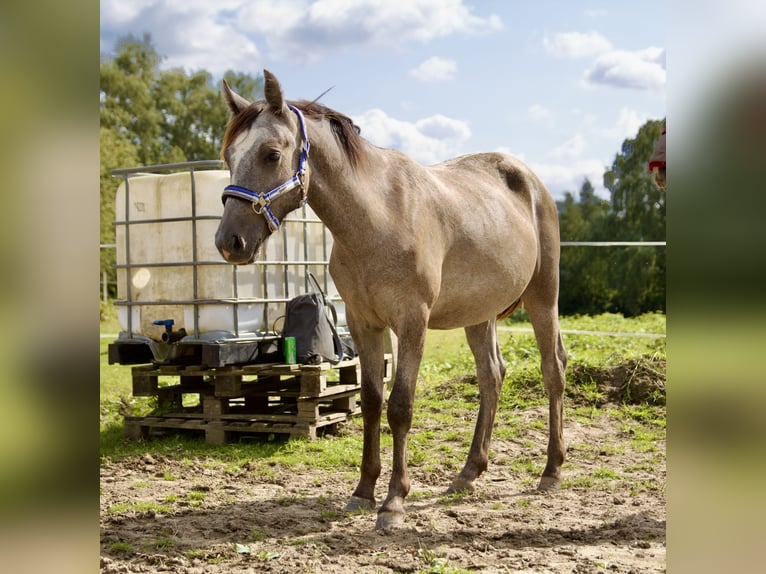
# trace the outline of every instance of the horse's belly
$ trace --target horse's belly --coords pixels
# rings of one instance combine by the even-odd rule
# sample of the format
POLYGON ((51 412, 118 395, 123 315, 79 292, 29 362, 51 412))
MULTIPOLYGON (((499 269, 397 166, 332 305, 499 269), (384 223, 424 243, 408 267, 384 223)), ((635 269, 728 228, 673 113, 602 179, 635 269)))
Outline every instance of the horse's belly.
POLYGON ((515 269, 514 273, 497 274, 477 272, 473 274, 462 274, 456 278, 444 278, 439 296, 431 310, 429 321, 429 329, 450 329, 478 324, 494 318, 515 303, 525 290, 532 276, 531 269, 515 269))

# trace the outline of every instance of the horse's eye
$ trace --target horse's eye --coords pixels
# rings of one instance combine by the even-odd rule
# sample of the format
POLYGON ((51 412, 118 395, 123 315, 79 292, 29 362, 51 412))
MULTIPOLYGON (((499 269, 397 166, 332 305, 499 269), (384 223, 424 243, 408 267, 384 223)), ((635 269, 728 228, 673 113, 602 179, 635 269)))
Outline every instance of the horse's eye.
POLYGON ((272 162, 277 162, 279 161, 281 157, 281 153, 280 152, 276 150, 272 150, 272 151, 268 153, 266 157, 267 161, 272 162))

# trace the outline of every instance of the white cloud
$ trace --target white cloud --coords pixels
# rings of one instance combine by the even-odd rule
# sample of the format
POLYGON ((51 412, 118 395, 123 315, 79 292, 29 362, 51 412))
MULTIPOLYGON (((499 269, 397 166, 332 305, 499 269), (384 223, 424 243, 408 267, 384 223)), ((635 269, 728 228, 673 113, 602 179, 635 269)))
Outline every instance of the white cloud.
POLYGON ((182 67, 188 70, 204 69, 215 74, 220 74, 229 69, 244 71, 256 71, 260 66, 260 52, 255 42, 236 27, 236 19, 229 17, 241 3, 237 0, 219 0, 214 3, 204 0, 101 0, 101 49, 108 52, 114 51, 116 39, 131 33, 139 37, 144 33, 150 34, 153 43, 159 53, 168 57, 162 63, 163 68, 182 67), (228 51, 221 46, 232 46, 228 51))
POLYGON ((286 0, 268 1, 249 2, 238 11, 237 16, 243 22, 243 28, 259 33, 277 35, 283 34, 300 25, 309 7, 309 3, 304 0, 286 0))
POLYGON ((604 136, 614 139, 617 143, 617 147, 624 139, 635 137, 640 127, 649 119, 659 119, 657 118, 652 118, 649 114, 623 107, 620 110, 617 118, 611 127, 601 130, 601 132, 604 136))
POLYGON ((372 109, 352 119, 362 129, 362 135, 372 143, 380 147, 400 150, 423 164, 430 164, 445 160, 459 153, 460 146, 470 138, 471 131, 465 122, 437 114, 417 121, 413 123, 390 117, 381 109, 372 109))
POLYGON ((593 63, 585 72, 584 81, 585 85, 603 85, 622 88, 645 90, 658 90, 664 88, 666 81, 666 73, 665 52, 663 48, 651 47, 641 50, 633 51, 615 50, 609 40, 597 32, 593 31, 588 33, 574 32, 560 33, 544 37, 543 44, 549 54, 562 58, 572 58, 595 57, 593 63))
POLYGON ((580 134, 576 134, 576 135, 555 148, 551 152, 551 156, 558 159, 567 158, 575 158, 581 156, 586 146, 586 139, 580 134))
POLYGON ((549 127, 553 127, 555 123, 553 113, 551 110, 539 104, 534 104, 527 109, 527 117, 532 121, 541 123, 549 127))
POLYGON ((496 14, 485 17, 476 16, 461 0, 317 0, 310 2, 303 0, 290 0, 290 10, 282 6, 284 0, 267 0, 262 2, 244 6, 237 16, 243 28, 262 33, 275 56, 316 59, 330 50, 352 46, 397 47, 409 41, 426 42, 456 33, 486 33, 502 29, 502 22, 496 14))
MULTIPOLYGON (((189 70, 204 69, 220 75, 228 69, 245 70, 255 70, 262 56, 255 43, 243 35, 232 31, 229 27, 213 21, 204 21, 196 19, 188 22, 184 27, 172 27, 170 33, 157 42, 167 46, 170 41, 175 45, 169 50, 172 55, 167 58, 166 63, 168 67, 179 66, 189 70), (221 46, 234 42, 238 49, 230 51, 220 50, 221 46)), ((159 45, 159 52, 163 51, 159 45)))
POLYGON ((611 193, 603 187, 603 175, 606 170, 605 165, 599 160, 579 160, 571 163, 543 163, 529 162, 530 166, 541 179, 556 200, 563 199, 565 192, 569 191, 577 196, 585 178, 589 179, 599 197, 609 198, 611 193))
POLYGON ((100 3, 100 16, 102 25, 105 24, 116 25, 134 21, 141 12, 157 3, 157 0, 142 0, 128 1, 102 0, 100 3))
POLYGON ((543 40, 544 48, 551 54, 557 57, 572 58, 578 58, 590 56, 608 51, 612 49, 611 42, 602 35, 594 31, 586 33, 574 32, 559 33, 551 37, 546 36, 543 40))
POLYGON ((414 78, 421 81, 442 81, 454 79, 457 71, 457 65, 455 61, 434 56, 424 61, 418 66, 409 71, 409 75, 414 78))
POLYGON ((665 49, 651 47, 646 49, 637 51, 613 51, 600 55, 585 73, 585 82, 589 85, 603 85, 622 88, 645 90, 658 90, 665 87, 666 79, 665 49))
POLYGON ((181 65, 195 69, 204 68, 216 74, 231 69, 254 71, 261 67, 260 56, 263 47, 270 48, 269 58, 291 58, 303 62, 315 60, 333 49, 368 46, 391 49, 409 42, 425 42, 459 33, 468 34, 489 33, 503 28, 502 20, 497 15, 479 16, 462 0, 262 0, 255 2, 230 0, 101 0, 101 38, 103 51, 113 51, 116 39, 129 33, 139 34, 149 33, 159 52, 171 56, 163 66, 181 65))

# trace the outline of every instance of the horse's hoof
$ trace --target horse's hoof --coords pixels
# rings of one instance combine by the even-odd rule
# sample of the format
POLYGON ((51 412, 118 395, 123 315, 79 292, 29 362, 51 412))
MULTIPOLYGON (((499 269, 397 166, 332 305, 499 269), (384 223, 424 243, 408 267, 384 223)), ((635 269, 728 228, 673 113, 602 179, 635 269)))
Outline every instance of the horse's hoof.
POLYGON ((344 513, 355 513, 369 511, 374 510, 376 505, 374 498, 372 500, 356 496, 352 496, 347 504, 344 509, 344 513))
POLYGON ((560 479, 555 477, 546 476, 542 476, 538 485, 537 490, 542 491, 554 491, 560 489, 560 479))
POLYGON ((447 488, 446 494, 466 493, 470 493, 474 491, 474 486, 472 481, 462 478, 458 476, 452 481, 451 485, 447 488))
POLYGON ((375 528, 377 530, 382 530, 396 528, 403 526, 405 518, 404 512, 390 511, 386 512, 379 512, 375 528))

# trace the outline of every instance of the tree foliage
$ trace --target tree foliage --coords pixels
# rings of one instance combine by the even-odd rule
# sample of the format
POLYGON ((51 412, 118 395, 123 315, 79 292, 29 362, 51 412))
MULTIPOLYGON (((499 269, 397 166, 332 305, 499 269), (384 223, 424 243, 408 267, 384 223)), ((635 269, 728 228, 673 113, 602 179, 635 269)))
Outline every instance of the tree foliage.
MULTIPOLYGON (((216 159, 219 155, 221 141, 229 113, 221 97, 218 84, 206 70, 188 72, 179 68, 164 70, 160 69, 163 58, 154 47, 148 34, 139 39, 129 35, 118 41, 114 53, 102 58, 100 70, 101 236, 102 244, 114 243, 115 196, 120 180, 111 176, 112 169, 189 161, 216 159)), ((228 70, 223 76, 239 93, 251 99, 256 99, 262 94, 262 78, 228 70)), ((114 249, 103 249, 101 255, 101 270, 109 272, 110 280, 114 280, 114 249)))
MULTIPOLYGON (((660 134, 663 121, 650 120, 640 128, 636 137, 623 142, 622 149, 604 175, 604 183, 611 195, 610 201, 598 198, 590 181, 585 179, 577 199, 569 191, 558 204, 562 241, 665 241, 665 191, 654 184, 647 165, 655 143, 660 134)), ((614 312, 632 316, 645 312, 665 310, 665 249, 661 247, 605 247, 563 246, 562 250, 561 269, 560 310, 563 314, 614 312)))

